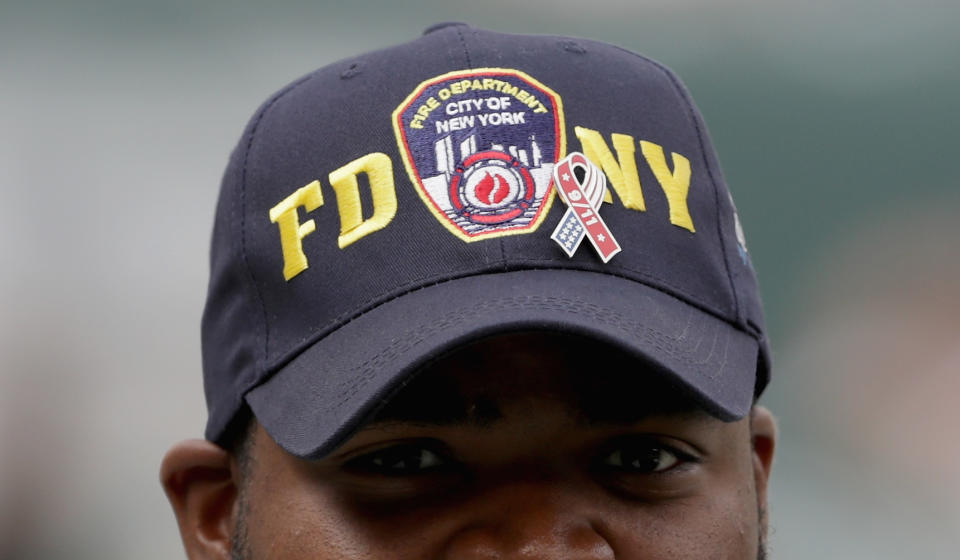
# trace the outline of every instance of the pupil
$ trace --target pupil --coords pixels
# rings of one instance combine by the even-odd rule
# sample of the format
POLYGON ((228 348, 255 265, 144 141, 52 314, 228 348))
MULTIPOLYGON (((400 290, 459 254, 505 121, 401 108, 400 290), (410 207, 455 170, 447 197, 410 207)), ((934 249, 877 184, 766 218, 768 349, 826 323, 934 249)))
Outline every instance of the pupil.
POLYGON ((659 466, 660 450, 655 448, 646 448, 648 449, 626 451, 625 463, 634 468, 641 469, 645 471, 653 471, 659 466))
POLYGON ((404 471, 419 469, 422 463, 422 458, 423 450, 418 450, 400 449, 391 454, 387 462, 393 470, 404 471))

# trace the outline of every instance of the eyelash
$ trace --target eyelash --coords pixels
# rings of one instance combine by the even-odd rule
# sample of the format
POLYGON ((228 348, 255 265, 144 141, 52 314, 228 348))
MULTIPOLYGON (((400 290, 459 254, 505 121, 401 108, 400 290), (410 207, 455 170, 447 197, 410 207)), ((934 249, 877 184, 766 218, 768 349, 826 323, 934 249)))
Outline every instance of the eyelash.
POLYGON ((452 471, 457 463, 450 458, 451 454, 442 443, 436 441, 428 440, 400 443, 386 446, 350 459, 345 462, 344 466, 347 470, 362 474, 370 474, 384 476, 415 476, 452 471), (406 465, 394 468, 401 463, 405 463, 414 458, 414 452, 418 452, 416 460, 429 463, 426 468, 412 468, 406 465))
POLYGON ((699 461, 695 456, 666 443, 654 437, 645 436, 641 437, 631 436, 616 441, 604 448, 599 460, 594 463, 597 470, 630 475, 659 476, 699 461), (665 453, 674 461, 671 465, 660 469, 652 468, 648 469, 642 466, 632 467, 635 461, 645 459, 662 460, 665 453), (614 456, 620 464, 611 464, 614 456))
MULTIPOLYGON (((390 445, 349 459, 343 464, 346 469, 355 473, 393 477, 407 477, 452 472, 461 466, 452 456, 452 452, 442 442, 431 440, 421 440, 390 445), (412 461, 417 461, 418 465, 411 465, 412 461), (428 463, 424 469, 423 463, 428 463)), ((603 447, 598 458, 593 461, 595 470, 630 475, 659 476, 689 464, 699 462, 696 457, 656 438, 631 436, 617 440, 603 447), (632 467, 633 462, 641 458, 662 459, 665 452, 674 458, 675 463, 661 470, 648 469, 642 466, 632 467)))

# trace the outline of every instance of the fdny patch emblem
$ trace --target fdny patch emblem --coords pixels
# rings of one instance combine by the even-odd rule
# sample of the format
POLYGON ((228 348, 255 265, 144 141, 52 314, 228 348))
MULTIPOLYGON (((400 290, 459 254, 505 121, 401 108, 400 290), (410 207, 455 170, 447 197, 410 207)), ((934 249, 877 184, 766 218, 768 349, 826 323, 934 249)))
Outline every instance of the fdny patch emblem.
POLYGON ((437 219, 453 234, 467 242, 493 237, 534 232, 545 217, 553 200, 552 175, 555 164, 565 153, 565 132, 561 99, 557 94, 527 74, 513 69, 483 68, 448 73, 422 82, 393 113, 393 124, 398 144, 411 180, 423 201, 437 219))

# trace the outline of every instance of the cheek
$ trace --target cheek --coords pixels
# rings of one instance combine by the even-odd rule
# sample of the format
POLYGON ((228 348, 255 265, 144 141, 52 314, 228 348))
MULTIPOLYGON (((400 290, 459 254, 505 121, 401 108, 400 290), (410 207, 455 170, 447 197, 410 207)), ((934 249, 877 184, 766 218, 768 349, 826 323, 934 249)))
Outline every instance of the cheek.
MULTIPOLYGON (((249 541, 252 560, 279 558, 286 560, 380 559, 401 560, 417 560, 440 557, 445 544, 463 523, 464 510, 456 507, 437 508, 443 515, 433 508, 411 507, 404 511, 373 511, 347 506, 333 494, 313 489, 308 493, 274 494, 273 499, 250 511, 249 541)), ((748 486, 663 504, 640 504, 608 499, 604 507, 592 508, 593 526, 605 539, 618 558, 626 560, 689 560, 706 559, 756 560, 759 531, 756 504, 752 488, 748 486)))
POLYGON ((442 543, 442 534, 450 530, 445 519, 431 514, 422 508, 412 507, 405 511, 373 511, 351 505, 334 491, 319 485, 311 485, 307 488, 281 490, 265 488, 256 497, 252 496, 248 513, 248 543, 251 554, 250 560, 264 560, 274 558, 286 560, 339 560, 363 558, 373 560, 419 560, 436 556, 431 544, 442 543))
POLYGON ((336 502, 323 487, 297 483, 302 482, 284 476, 282 471, 259 481, 250 491, 247 514, 247 537, 250 554, 249 560, 281 559, 286 560, 319 560, 357 558, 378 558, 372 549, 370 535, 358 530, 340 510, 336 502))
POLYGON ((333 509, 323 507, 323 501, 314 496, 310 499, 300 496, 274 494, 259 500, 252 499, 248 512, 248 544, 251 556, 248 560, 264 560, 274 558, 289 560, 311 559, 318 560, 372 557, 363 539, 347 530, 333 509))
POLYGON ((731 442, 731 453, 720 463, 714 464, 706 471, 700 492, 688 498, 660 503, 622 504, 622 508, 608 518, 615 520, 609 527, 615 550, 619 553, 617 558, 636 559, 707 559, 756 560, 761 530, 749 447, 731 442))
MULTIPOLYGON (((248 537, 252 560, 279 558, 286 560, 380 559, 415 560, 437 557, 456 528, 456 514, 437 516, 418 508, 411 508, 407 515, 395 512, 387 516, 345 508, 336 499, 315 494, 309 498, 278 499, 251 508, 248 518, 248 537)), ((750 508, 752 493, 736 492, 658 506, 612 502, 602 511, 595 511, 594 525, 621 559, 628 560, 723 559, 754 560, 757 554, 758 526, 755 502, 750 508)))
POLYGON ((759 531, 755 504, 735 490, 728 493, 696 498, 668 504, 627 507, 609 516, 610 522, 605 528, 618 558, 633 560, 663 559, 708 560, 726 559, 735 560, 756 560, 759 531))

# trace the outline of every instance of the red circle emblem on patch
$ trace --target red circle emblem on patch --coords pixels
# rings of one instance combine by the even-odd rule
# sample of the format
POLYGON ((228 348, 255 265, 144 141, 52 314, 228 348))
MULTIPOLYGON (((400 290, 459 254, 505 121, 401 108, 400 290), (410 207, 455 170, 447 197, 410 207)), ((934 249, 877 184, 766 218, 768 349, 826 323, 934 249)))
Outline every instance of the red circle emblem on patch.
POLYGON ((457 213, 473 223, 482 224, 497 224, 510 221, 520 216, 530 208, 535 199, 535 186, 533 178, 527 168, 521 161, 503 152, 489 151, 474 154, 468 158, 458 167, 450 182, 450 200, 457 213))

